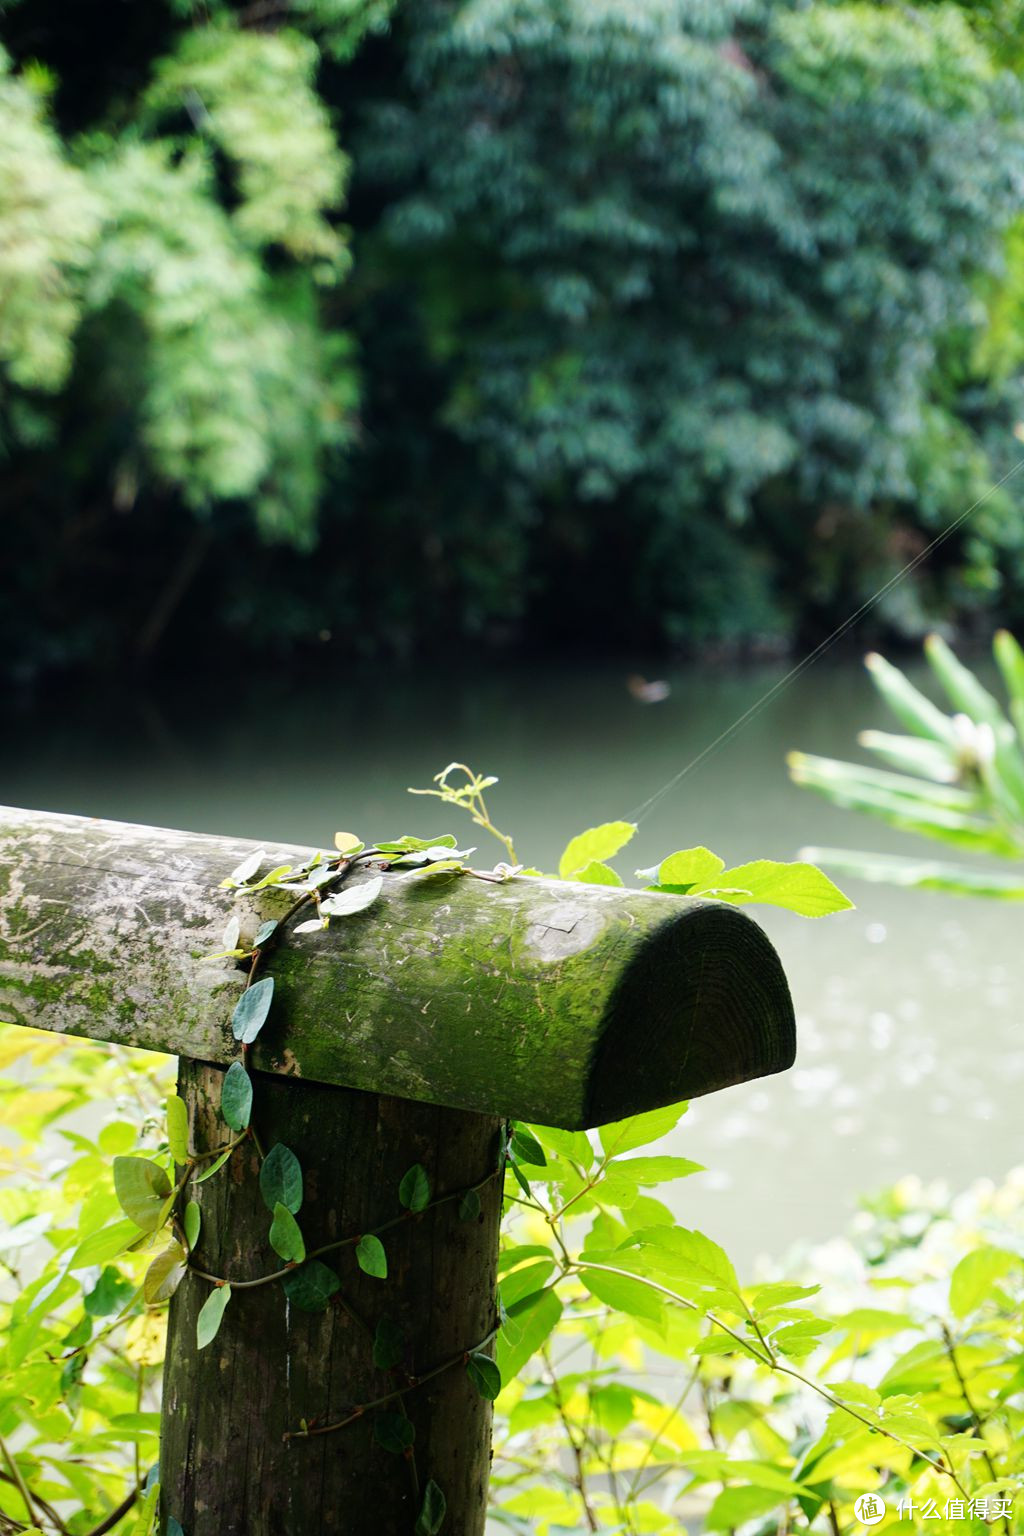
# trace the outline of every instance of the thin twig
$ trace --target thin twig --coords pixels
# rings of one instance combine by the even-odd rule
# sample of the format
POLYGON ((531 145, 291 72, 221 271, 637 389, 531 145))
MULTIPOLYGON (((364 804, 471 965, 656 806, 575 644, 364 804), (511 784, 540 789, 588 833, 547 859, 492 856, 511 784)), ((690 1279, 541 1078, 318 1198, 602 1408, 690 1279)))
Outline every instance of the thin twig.
POLYGON ((404 1386, 376 1399, 357 1405, 341 1420, 326 1425, 285 1432, 282 1438, 287 1442, 293 1439, 303 1439, 336 1432, 364 1417, 367 1413, 401 1399, 406 1392, 415 1390, 468 1359, 469 1355, 484 1349, 494 1338, 499 1330, 495 1327, 480 1341, 423 1374, 408 1378, 404 1386))

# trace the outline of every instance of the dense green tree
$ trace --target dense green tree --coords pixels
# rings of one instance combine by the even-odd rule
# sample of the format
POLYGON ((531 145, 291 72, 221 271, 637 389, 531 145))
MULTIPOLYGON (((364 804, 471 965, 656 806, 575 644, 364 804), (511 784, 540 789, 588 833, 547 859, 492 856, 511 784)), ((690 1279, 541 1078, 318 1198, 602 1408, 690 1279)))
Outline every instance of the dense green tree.
MULTIPOLYGON (((7 12, 0 87, 0 428, 7 457, 0 475, 15 571, 0 644, 33 665, 153 644, 177 607, 181 636, 258 626, 259 645, 291 646, 327 630, 348 646, 397 648, 457 634, 694 643, 784 639, 864 597, 1008 464, 1021 374, 1016 288, 998 274, 1024 168, 1021 86, 1009 70, 1012 5, 904 7, 785 0, 416 0, 294 0, 152 6, 109 39, 109 6, 21 0, 7 12)), ((1011 604, 1024 567, 1021 502, 1005 494, 886 619, 913 631, 919 605, 1011 604)))

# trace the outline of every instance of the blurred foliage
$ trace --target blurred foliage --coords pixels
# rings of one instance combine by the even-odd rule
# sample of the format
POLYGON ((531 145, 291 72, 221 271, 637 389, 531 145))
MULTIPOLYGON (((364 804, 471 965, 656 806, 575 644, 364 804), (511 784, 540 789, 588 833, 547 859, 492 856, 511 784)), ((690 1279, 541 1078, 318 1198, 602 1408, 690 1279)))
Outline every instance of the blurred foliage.
POLYGON ((1024 695, 1024 651, 1008 631, 995 635, 994 656, 1009 698, 1008 711, 958 659, 940 636, 930 635, 924 651, 954 713, 944 713, 897 668, 876 654, 867 657, 868 670, 883 699, 910 734, 865 730, 858 742, 891 766, 881 769, 793 752, 788 760, 794 782, 815 789, 835 805, 874 816, 902 831, 944 843, 963 852, 995 856, 1019 866, 1008 871, 989 866, 949 863, 896 854, 873 854, 833 848, 806 848, 802 856, 845 875, 910 887, 1013 900, 1024 900, 1024 695))
MULTIPOLYGON (((249 650, 288 650, 328 632, 346 649, 403 651, 455 635, 681 645, 779 645, 861 603, 1014 462, 1013 422, 1021 414, 1023 247, 1015 222, 1024 157, 1019 0, 903 9, 856 0, 643 0, 427 0, 394 8, 385 0, 163 1, 109 38, 87 24, 104 6, 21 0, 7 8, 0 95, 0 427, 13 558, 0 642, 15 671, 150 655, 173 622, 177 655, 225 630, 249 650)), ((1013 487, 995 496, 919 582, 884 599, 881 624, 915 636, 933 613, 1019 609, 1024 598, 1024 519, 1013 487)))

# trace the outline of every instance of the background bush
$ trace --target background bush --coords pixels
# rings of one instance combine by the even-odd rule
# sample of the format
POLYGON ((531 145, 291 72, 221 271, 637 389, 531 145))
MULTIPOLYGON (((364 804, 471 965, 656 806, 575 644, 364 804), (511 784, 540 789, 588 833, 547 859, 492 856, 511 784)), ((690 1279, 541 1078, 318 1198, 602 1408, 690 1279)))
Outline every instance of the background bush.
MULTIPOLYGON (((9 554, 0 636, 6 663, 24 676, 53 665, 185 654, 225 631, 239 648, 286 652, 327 630, 346 651, 402 651, 471 634, 495 642, 777 646, 820 631, 870 593, 1014 462, 1024 328, 1019 4, 923 7, 780 0, 605 0, 420 0, 302 0, 236 5, 167 0, 113 29, 101 0, 69 9, 49 0, 19 0, 7 9, 0 90, 0 481, 9 554)), ((1008 486, 882 610, 883 626, 916 635, 929 615, 1021 610, 1024 528, 1019 490, 1008 486)))

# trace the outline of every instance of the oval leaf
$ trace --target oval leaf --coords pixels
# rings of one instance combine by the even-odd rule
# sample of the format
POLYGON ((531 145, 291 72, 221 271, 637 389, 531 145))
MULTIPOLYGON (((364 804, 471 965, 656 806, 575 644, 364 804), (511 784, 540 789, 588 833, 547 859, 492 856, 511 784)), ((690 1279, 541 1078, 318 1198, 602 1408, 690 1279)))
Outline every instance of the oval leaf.
POLYGON ((201 1208, 195 1200, 190 1200, 186 1206, 184 1216, 184 1231, 187 1245, 190 1252, 194 1249, 198 1241, 201 1227, 201 1208))
POLYGON ((317 1313, 325 1310, 331 1298, 340 1288, 340 1282, 335 1272, 319 1260, 309 1260, 292 1273, 283 1278, 281 1284, 289 1303, 306 1312, 317 1313))
POLYGON ((231 1296, 231 1286, 225 1285, 214 1288, 199 1312, 197 1319, 197 1348, 202 1349, 214 1340, 220 1327, 223 1316, 231 1296))
POLYGON ((171 1185, 163 1168, 151 1160, 139 1157, 120 1156, 113 1159, 113 1172, 115 1191, 118 1201, 125 1213, 138 1227, 147 1232, 155 1231, 163 1222, 166 1216, 165 1206, 171 1195, 171 1185))
POLYGON ((371 1277, 382 1279, 387 1277, 387 1262, 385 1250, 379 1239, 372 1235, 365 1235, 360 1240, 356 1248, 356 1256, 360 1269, 371 1277))
POLYGON ((258 948, 267 943, 278 927, 278 920, 269 920, 261 924, 254 937, 253 942, 253 948, 258 948))
POLYGON ((231 873, 227 878, 226 884, 242 885, 254 876, 267 855, 264 849, 257 849, 247 856, 231 873))
POLYGON ((446 1501, 443 1491, 434 1480, 430 1479, 425 1487, 422 1505, 414 1530, 414 1536, 438 1536, 446 1515, 446 1501))
POLYGON ((417 1163, 410 1168, 402 1178, 399 1188, 399 1199, 403 1207, 414 1212, 422 1211, 429 1205, 431 1193, 429 1180, 426 1171, 421 1164, 417 1163))
POLYGON ((490 1401, 494 1400, 501 1390, 502 1382, 500 1371, 494 1360, 489 1356, 480 1351, 474 1351, 469 1355, 467 1363, 467 1374, 480 1395, 490 1401))
POLYGON ((465 1192, 460 1200, 458 1208, 458 1218, 463 1221, 477 1221, 481 1212, 481 1204, 478 1193, 474 1188, 465 1192))
MULTIPOLYGON (((222 1082, 221 1099, 221 1113, 228 1126, 235 1131, 245 1130, 249 1124, 253 1096, 252 1083, 246 1070, 240 1062, 233 1062, 228 1069, 222 1082)), ((203 1177, 207 1177, 220 1166, 218 1161, 203 1177)))
POLYGON ((320 905, 321 913, 332 917, 352 915, 366 910, 378 897, 383 885, 383 876, 376 876, 361 883, 344 889, 326 898, 320 905))
POLYGON ((186 1272, 186 1253, 180 1243, 173 1242, 154 1259, 146 1272, 143 1282, 143 1294, 147 1304, 154 1305, 167 1300, 174 1294, 186 1272))
POLYGON ((270 1149, 260 1168, 259 1183, 261 1194, 267 1209, 273 1212, 277 1204, 281 1204, 295 1215, 301 1207, 303 1196, 303 1179, 300 1163, 294 1153, 281 1142, 270 1149))
POLYGON ((274 988, 274 977, 266 977, 246 989, 238 1000, 232 1016, 232 1031, 235 1039, 245 1044, 250 1044, 255 1040, 266 1019, 271 1005, 274 988))
POLYGON ((182 1166, 188 1161, 188 1113, 183 1099, 177 1095, 170 1095, 166 1103, 168 1144, 172 1158, 177 1165, 182 1166))
POLYGON ((274 1208, 269 1237, 270 1244, 276 1253, 286 1262, 301 1263, 305 1257, 305 1247, 301 1231, 290 1210, 281 1203, 277 1203, 274 1208))

